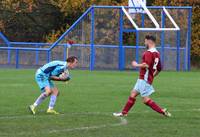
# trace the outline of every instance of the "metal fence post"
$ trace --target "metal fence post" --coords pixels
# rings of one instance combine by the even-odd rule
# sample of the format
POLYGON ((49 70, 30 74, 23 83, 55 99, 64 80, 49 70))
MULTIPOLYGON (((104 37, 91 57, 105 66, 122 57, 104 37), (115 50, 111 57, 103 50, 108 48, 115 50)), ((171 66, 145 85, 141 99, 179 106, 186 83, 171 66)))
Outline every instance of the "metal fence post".
POLYGON ((19 50, 16 50, 16 54, 15 58, 16 62, 15 60, 16 64, 16 69, 20 68, 19 67, 19 50))
POLYGON ((142 19, 141 26, 144 27, 145 23, 144 24, 145 16, 144 17, 145 13, 142 13, 142 18, 141 16, 142 19))
MULTIPOLYGON (((35 60, 37 66, 39 62, 39 51, 38 50, 35 52, 36 54, 35 60)), ((37 48, 39 48, 39 45, 36 45, 37 48)))
MULTIPOLYGON (((161 61, 164 66, 164 59, 165 55, 164 57, 165 53, 164 55, 165 49, 165 33, 163 30, 161 33, 161 61)), ((162 22, 161 23, 161 27, 164 28, 165 26, 165 16, 166 18, 164 11, 162 10, 161 14, 161 18, 162 22)))
POLYGON ((136 62, 139 62, 139 32, 140 31, 136 30, 136 55, 135 53, 136 62))
MULTIPOLYGON (((9 49, 7 52, 8 56, 7 54, 7 63, 10 64, 11 64, 11 51, 9 49)), ((8 47, 10 47, 9 44, 8 47)))
POLYGON ((67 44, 64 44, 64 49, 63 56, 64 62, 66 59, 67 55, 66 50, 67 52, 67 44))
POLYGON ((177 52, 176 63, 176 70, 179 71, 180 71, 180 31, 179 29, 176 33, 176 42, 177 46, 176 44, 177 48, 177 52))
POLYGON ((119 70, 123 70, 124 68, 124 63, 125 65, 124 60, 125 62, 124 58, 125 54, 124 56, 123 42, 123 12, 121 8, 120 10, 120 16, 119 21, 120 25, 119 23, 120 26, 119 31, 119 63, 118 64, 119 70))
POLYGON ((50 61, 51 55, 51 50, 48 50, 47 53, 47 63, 51 62, 50 61))
POLYGON ((192 8, 189 9, 188 20, 188 25, 187 40, 187 70, 190 71, 191 67, 191 63, 190 62, 191 56, 190 52, 191 48, 191 27, 192 13, 192 8))
POLYGON ((187 69, 187 63, 186 65, 187 57, 187 48, 185 48, 183 49, 184 57, 184 61, 183 70, 186 71, 187 69))
POLYGON ((91 44, 90 49, 90 69, 91 71, 94 70, 95 60, 95 54, 94 39, 94 28, 95 26, 94 19, 95 21, 94 16, 94 7, 92 7, 91 12, 91 31, 90 36, 91 34, 90 41, 91 44))

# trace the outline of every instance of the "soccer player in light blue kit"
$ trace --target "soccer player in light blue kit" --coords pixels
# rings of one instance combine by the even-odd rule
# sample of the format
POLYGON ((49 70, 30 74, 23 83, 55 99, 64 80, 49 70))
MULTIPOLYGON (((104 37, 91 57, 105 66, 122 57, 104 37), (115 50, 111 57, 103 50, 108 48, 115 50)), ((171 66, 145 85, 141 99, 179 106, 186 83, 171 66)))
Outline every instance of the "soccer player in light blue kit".
POLYGON ((68 60, 64 61, 53 61, 46 64, 37 70, 36 74, 35 75, 35 79, 42 93, 41 94, 32 105, 29 106, 29 108, 32 114, 35 114, 36 112, 35 110, 37 106, 43 102, 49 95, 50 97, 49 108, 47 109, 47 113, 54 114, 60 114, 53 109, 56 102, 56 98, 57 98, 59 92, 57 88, 54 85, 53 81, 69 81, 70 79, 69 75, 66 74, 68 72, 68 69, 72 69, 76 67, 78 63, 78 61, 77 57, 73 56, 70 57, 66 59, 68 60), (61 74, 65 74, 67 75, 65 76, 67 77, 60 77, 61 74))

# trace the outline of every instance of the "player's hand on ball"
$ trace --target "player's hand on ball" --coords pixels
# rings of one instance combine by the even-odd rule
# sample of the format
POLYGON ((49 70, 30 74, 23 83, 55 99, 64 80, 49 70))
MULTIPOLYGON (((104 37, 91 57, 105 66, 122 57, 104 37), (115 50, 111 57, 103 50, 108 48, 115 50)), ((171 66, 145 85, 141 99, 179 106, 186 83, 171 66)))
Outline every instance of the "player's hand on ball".
POLYGON ((70 80, 71 78, 68 71, 63 72, 62 75, 61 73, 59 77, 61 80, 62 81, 66 82, 70 80))
POLYGON ((132 61, 131 65, 135 68, 137 67, 138 63, 136 61, 132 61))

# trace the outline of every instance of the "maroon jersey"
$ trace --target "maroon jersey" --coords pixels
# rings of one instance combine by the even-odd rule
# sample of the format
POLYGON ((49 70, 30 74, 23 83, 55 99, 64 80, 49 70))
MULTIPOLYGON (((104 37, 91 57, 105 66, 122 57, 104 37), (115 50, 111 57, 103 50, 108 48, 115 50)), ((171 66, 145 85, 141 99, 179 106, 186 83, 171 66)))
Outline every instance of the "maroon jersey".
POLYGON ((139 78, 141 79, 144 79, 146 81, 150 84, 152 84, 154 77, 154 75, 153 75, 156 70, 159 71, 161 71, 160 53, 155 49, 157 48, 153 48, 151 49, 150 49, 144 52, 142 58, 142 63, 145 63, 150 67, 146 68, 140 68, 140 73, 139 76, 140 74, 139 78))

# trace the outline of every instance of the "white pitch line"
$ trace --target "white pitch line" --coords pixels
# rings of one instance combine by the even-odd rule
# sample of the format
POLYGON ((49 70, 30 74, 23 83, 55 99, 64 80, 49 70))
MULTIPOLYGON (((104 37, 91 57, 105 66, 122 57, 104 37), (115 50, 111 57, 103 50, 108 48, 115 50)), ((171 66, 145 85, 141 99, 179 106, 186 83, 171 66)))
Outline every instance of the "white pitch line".
POLYGON ((75 128, 68 129, 52 130, 47 133, 51 133, 64 132, 68 132, 78 130, 88 130, 97 129, 109 127, 114 127, 118 126, 127 125, 128 123, 126 119, 122 117, 120 117, 120 122, 119 123, 111 124, 106 124, 94 126, 90 126, 75 128))
MULTIPOLYGON (((47 130, 43 130, 38 132, 38 134, 50 134, 64 132, 70 132, 74 131, 89 130, 98 129, 110 127, 114 127, 126 125, 128 124, 127 120, 124 118, 120 117, 119 120, 120 118, 120 122, 118 123, 108 124, 96 125, 92 126, 88 126, 73 128, 59 129, 49 130, 51 131, 47 130)), ((21 135, 19 136, 28 135, 30 134, 31 135, 34 133, 30 132, 18 132, 16 133, 14 134, 16 135, 21 135)), ((9 134, 3 134, 3 135, 7 136, 5 135, 11 135, 9 134)), ((36 133, 35 131, 34 134, 36 133)))
MULTIPOLYGON (((72 128, 60 129, 48 130, 44 130, 37 132, 19 132, 14 134, 21 135, 31 135, 36 133, 41 134, 50 134, 62 132, 68 132, 77 131, 86 130, 99 129, 109 127, 113 127, 127 125, 128 122, 127 121, 124 117, 120 117, 120 122, 118 123, 108 124, 96 125, 92 126, 88 126, 72 128)), ((52 116, 57 116, 74 115, 110 115, 110 117, 112 113, 110 112, 86 112, 84 113, 70 113, 58 115, 35 115, 37 116, 30 115, 14 116, 0 116, 0 119, 4 119, 23 118, 31 118, 52 116)), ((200 109, 198 109, 194 108, 196 109, 180 110, 171 110, 171 112, 175 112, 190 111, 200 111, 200 109)), ((142 111, 138 112, 133 112, 130 114, 135 113, 148 113, 151 111, 147 111, 141 112, 142 111)), ((11 134, 0 134, 7 136, 11 134)))

